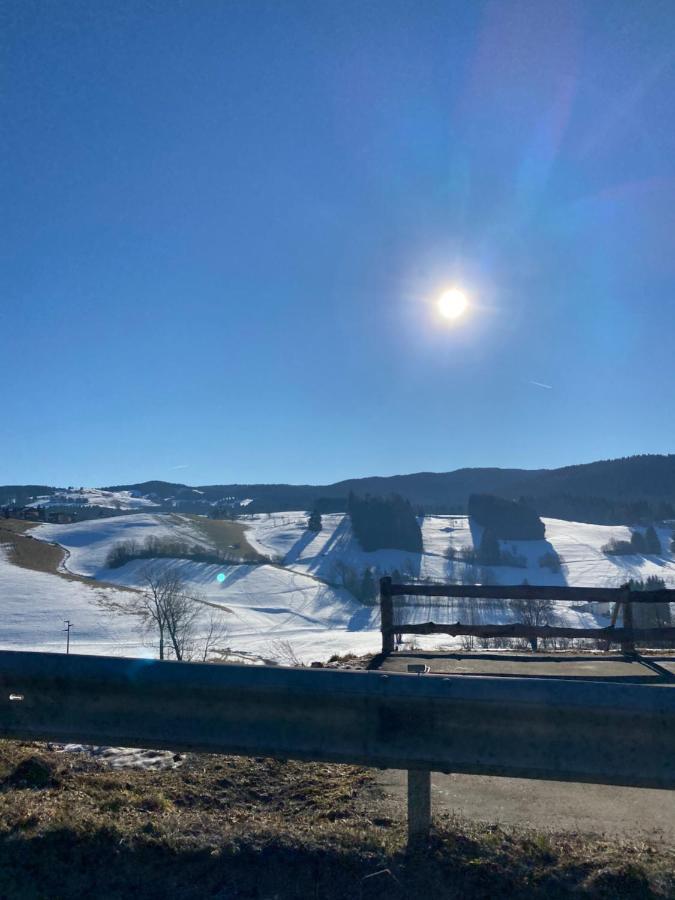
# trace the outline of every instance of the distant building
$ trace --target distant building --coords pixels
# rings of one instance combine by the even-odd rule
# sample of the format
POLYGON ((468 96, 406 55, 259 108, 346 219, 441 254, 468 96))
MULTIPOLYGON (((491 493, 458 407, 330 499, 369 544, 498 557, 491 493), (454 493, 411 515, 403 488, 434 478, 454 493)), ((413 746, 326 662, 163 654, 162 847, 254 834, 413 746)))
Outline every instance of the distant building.
POLYGON ((27 506, 22 507, 12 506, 3 507, 2 513, 5 518, 12 518, 29 521, 45 521, 45 512, 44 508, 27 506))
POLYGON ((75 517, 72 513, 68 513, 60 511, 48 511, 46 517, 47 522, 55 524, 68 524, 75 521, 75 517))

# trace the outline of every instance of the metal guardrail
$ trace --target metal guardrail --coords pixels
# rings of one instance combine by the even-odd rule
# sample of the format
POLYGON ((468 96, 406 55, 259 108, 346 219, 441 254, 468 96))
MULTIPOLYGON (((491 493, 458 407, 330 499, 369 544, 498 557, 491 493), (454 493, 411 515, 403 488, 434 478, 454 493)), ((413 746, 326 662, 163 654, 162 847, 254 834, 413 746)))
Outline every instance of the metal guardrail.
POLYGON ((633 628, 632 604, 675 603, 675 589, 633 591, 627 586, 616 588, 516 585, 475 585, 405 584, 392 583, 391 577, 386 576, 380 579, 380 597, 382 652, 389 653, 394 650, 396 634, 428 634, 469 635, 490 638, 525 638, 535 643, 540 638, 587 638, 606 641, 608 650, 611 643, 619 643, 625 652, 635 652, 635 641, 675 641, 675 627, 663 626, 648 628, 633 628), (598 602, 615 603, 611 626, 604 628, 577 628, 519 623, 503 625, 488 624, 478 625, 457 623, 394 623, 394 596, 462 598, 484 600, 524 600, 531 601, 556 600, 566 602, 598 602), (615 627, 619 609, 623 610, 623 627, 615 627))
MULTIPOLYGON (((334 762, 426 772, 426 795, 430 770, 675 789, 675 687, 532 679, 392 674, 362 671, 291 669, 0 651, 0 737, 115 745, 334 762)), ((424 830, 415 811, 429 802, 417 776, 411 776, 410 821, 414 830, 424 830)))

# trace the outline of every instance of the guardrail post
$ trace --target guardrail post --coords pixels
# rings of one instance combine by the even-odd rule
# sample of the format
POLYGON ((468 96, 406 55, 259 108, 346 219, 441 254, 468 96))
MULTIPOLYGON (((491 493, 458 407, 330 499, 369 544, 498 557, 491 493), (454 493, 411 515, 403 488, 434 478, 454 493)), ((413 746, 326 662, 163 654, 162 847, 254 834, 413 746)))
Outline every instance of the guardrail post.
POLYGON ((431 773, 427 770, 407 770, 408 821, 408 845, 428 838, 431 824, 431 773))
POLYGON ((393 608, 393 599, 391 591, 392 581, 391 576, 385 576, 380 579, 380 603, 382 646, 382 653, 391 653, 394 649, 394 638, 393 627, 394 623, 393 608))

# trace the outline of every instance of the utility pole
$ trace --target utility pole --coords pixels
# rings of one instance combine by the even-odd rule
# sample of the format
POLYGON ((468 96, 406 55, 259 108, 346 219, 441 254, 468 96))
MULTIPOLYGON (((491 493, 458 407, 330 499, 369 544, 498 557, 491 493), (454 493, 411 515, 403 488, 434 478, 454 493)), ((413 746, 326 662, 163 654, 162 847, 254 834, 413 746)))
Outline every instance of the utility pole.
POLYGON ((67 635, 66 654, 69 655, 70 637, 70 631, 74 624, 69 620, 64 620, 65 628, 63 629, 67 635))

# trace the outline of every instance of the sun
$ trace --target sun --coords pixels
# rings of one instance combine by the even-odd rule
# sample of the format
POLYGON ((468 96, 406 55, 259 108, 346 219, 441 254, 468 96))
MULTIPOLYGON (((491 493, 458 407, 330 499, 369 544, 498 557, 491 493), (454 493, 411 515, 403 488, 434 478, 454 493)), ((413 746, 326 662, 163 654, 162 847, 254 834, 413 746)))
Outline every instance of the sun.
POLYGON ((440 315, 447 319, 453 320, 461 317, 466 311, 468 307, 468 300, 465 293, 458 289, 454 288, 444 292, 439 298, 437 302, 437 307, 440 315))

